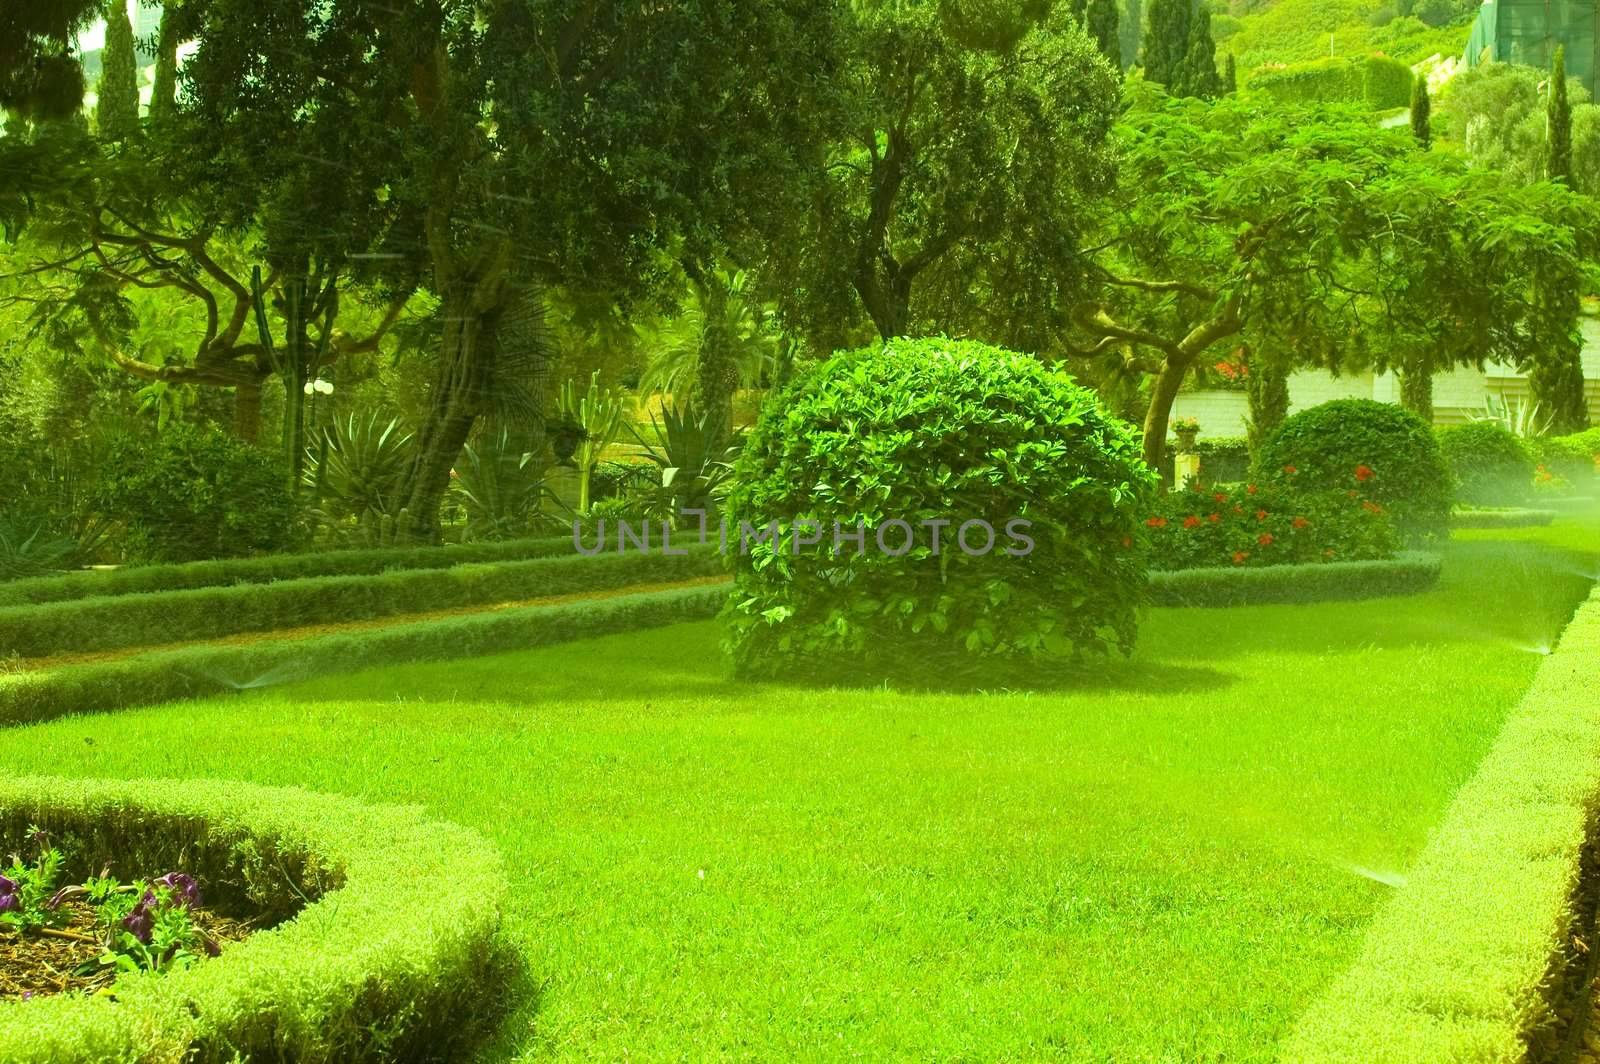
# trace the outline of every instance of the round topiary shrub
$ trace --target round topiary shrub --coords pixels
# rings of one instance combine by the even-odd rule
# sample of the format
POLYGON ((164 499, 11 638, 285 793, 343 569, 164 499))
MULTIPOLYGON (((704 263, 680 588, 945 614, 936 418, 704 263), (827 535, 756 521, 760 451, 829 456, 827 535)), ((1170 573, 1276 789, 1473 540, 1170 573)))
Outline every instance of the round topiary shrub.
POLYGON ((1530 495, 1535 471, 1535 460, 1524 442, 1502 425, 1487 420, 1441 430, 1439 434, 1440 443, 1448 464, 1457 481, 1456 497, 1459 502, 1480 506, 1510 505, 1526 501, 1530 495))
POLYGON ((737 464, 724 520, 736 585, 727 609, 728 645, 738 671, 747 677, 809 672, 837 676, 842 668, 886 675, 912 664, 920 675, 948 675, 980 659, 1091 656, 1132 647, 1145 572, 1136 537, 1157 475, 1143 463, 1133 430, 1100 407, 1095 395, 1031 357, 970 342, 904 339, 834 356, 770 399, 737 464))
POLYGON ((1257 477, 1300 491, 1344 490, 1351 498, 1362 498, 1384 508, 1407 543, 1422 543, 1446 536, 1453 495, 1453 481, 1435 433, 1420 417, 1396 405, 1361 399, 1335 400, 1290 416, 1267 440, 1257 458, 1257 477))
POLYGON ((115 983, 115 996, 64 994, 0 1003, 0 1060, 21 1064, 69 1061, 405 1060, 446 1058, 481 1027, 507 969, 498 937, 506 884, 497 850, 470 830, 429 820, 415 808, 367 805, 346 798, 221 781, 119 781, 13 777, 0 779, 0 844, 13 846, 37 825, 79 856, 70 876, 93 876, 107 859, 115 868, 162 867, 189 872, 201 883, 210 904, 235 901, 274 916, 269 927, 184 970, 124 975, 115 983))

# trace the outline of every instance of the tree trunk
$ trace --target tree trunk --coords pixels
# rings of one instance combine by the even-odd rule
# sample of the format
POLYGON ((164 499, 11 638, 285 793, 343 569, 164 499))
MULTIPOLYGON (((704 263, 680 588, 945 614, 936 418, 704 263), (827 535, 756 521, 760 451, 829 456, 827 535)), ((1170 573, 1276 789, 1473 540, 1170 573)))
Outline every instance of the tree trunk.
POLYGON ((234 434, 238 439, 253 445, 259 442, 262 404, 262 382, 257 380, 237 384, 234 391, 234 419, 233 428, 234 434))
POLYGON ((886 278, 874 278, 866 282, 857 282, 858 291, 882 339, 887 340, 905 335, 909 322, 910 278, 897 272, 886 278))
POLYGON ((1416 360, 1403 366, 1400 373, 1401 404, 1404 408, 1416 414, 1431 426, 1434 420, 1433 397, 1433 376, 1432 367, 1426 364, 1425 360, 1416 360))
POLYGON ((1188 361, 1175 361, 1170 355, 1162 364, 1154 383, 1144 425, 1143 459, 1152 469, 1160 469, 1163 461, 1172 408, 1183 381, 1192 364, 1188 361))
POLYGON ((490 372, 488 345, 481 343, 485 315, 473 307, 469 296, 448 297, 442 310, 445 329, 441 342, 440 362, 427 415, 416 440, 416 452, 396 524, 397 537, 403 542, 430 544, 440 541, 439 509, 449 486, 451 471, 483 406, 490 372))
POLYGON ((732 400, 738 384, 738 372, 732 353, 733 339, 729 334, 727 315, 728 291, 721 278, 714 275, 708 284, 701 286, 700 295, 703 324, 697 363, 697 387, 703 412, 709 416, 711 425, 724 433, 732 430, 732 400))
POLYGON ((1280 366, 1265 358, 1248 363, 1246 390, 1249 412, 1247 430, 1249 451, 1253 457, 1265 441, 1282 423, 1287 416, 1290 403, 1287 372, 1280 366))

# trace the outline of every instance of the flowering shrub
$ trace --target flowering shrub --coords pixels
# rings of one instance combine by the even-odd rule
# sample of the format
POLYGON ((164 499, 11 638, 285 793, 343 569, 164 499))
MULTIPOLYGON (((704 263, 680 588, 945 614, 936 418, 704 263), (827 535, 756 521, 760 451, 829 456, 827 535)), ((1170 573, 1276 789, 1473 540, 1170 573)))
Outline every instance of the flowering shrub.
POLYGON ((1165 494, 1144 526, 1150 547, 1152 569, 1171 570, 1225 566, 1247 567, 1383 559, 1394 556, 1401 543, 1383 506, 1354 492, 1297 493, 1274 486, 1249 484, 1226 487, 1200 488, 1165 494))
POLYGON ((1386 511, 1405 543, 1423 543, 1446 536, 1454 491, 1453 479, 1434 431, 1421 418, 1395 405, 1368 400, 1336 400, 1290 416, 1263 445, 1256 459, 1256 474, 1262 483, 1299 493, 1352 492, 1386 511))

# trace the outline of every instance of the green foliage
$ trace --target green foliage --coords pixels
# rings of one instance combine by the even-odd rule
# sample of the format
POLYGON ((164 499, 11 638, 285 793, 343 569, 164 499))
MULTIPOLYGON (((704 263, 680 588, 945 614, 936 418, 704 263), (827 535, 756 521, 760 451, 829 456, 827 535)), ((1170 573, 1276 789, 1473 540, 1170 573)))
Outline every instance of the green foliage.
POLYGON ((1195 5, 1191 0, 1153 0, 1144 45, 1145 76, 1147 80, 1160 84, 1173 96, 1213 99, 1223 94, 1224 84, 1216 64, 1215 45, 1211 30, 1211 10, 1206 4, 1195 5))
POLYGON ((180 561, 239 556, 288 548, 301 539, 282 461, 213 429, 179 425, 152 440, 119 438, 100 467, 99 508, 123 528, 119 544, 129 557, 154 561, 180 561))
MULTIPOLYGON (((1550 154, 1546 73, 1538 68, 1506 63, 1487 63, 1465 70, 1452 79, 1438 109, 1451 139, 1462 146, 1468 157, 1478 166, 1499 171, 1518 183, 1533 183, 1546 175, 1550 154)), ((1593 104, 1583 84, 1569 78, 1565 90, 1570 112, 1570 147, 1573 163, 1568 173, 1571 187, 1590 195, 1600 192, 1600 170, 1583 164, 1600 158, 1600 106, 1593 104)))
POLYGON ((1428 542, 1445 537, 1453 495, 1453 481, 1433 430, 1417 416, 1395 405, 1351 398, 1330 402, 1290 416, 1257 454, 1257 474, 1264 483, 1291 484, 1301 492, 1341 491, 1365 498, 1387 510, 1406 543, 1428 542))
POLYGON ((1573 148, 1573 118, 1566 73, 1565 45, 1558 45, 1555 50, 1550 78, 1550 90, 1547 95, 1547 138, 1545 176, 1552 181, 1572 182, 1573 148))
POLYGON ((1033 657, 1057 650, 1085 655, 1132 648, 1143 562, 1130 545, 1155 474, 1142 464, 1131 431, 1100 408, 1093 394, 1029 357, 965 341, 904 339, 834 357, 771 399, 740 458, 726 512, 731 530, 777 528, 776 536, 741 544, 734 561, 736 587, 726 612, 735 667, 748 676, 859 665, 870 670, 911 661, 956 663, 975 657, 1033 657), (852 531, 860 525, 876 540, 859 552, 835 539, 835 528, 852 531), (971 552, 956 543, 959 528, 971 521, 989 521, 994 538, 971 532, 971 552), (1018 544, 1011 522, 1023 520, 1033 548, 1018 544), (928 522, 943 522, 941 541, 935 550, 928 522))
POLYGON ((1120 69, 1122 67, 1119 0, 1088 0, 1085 10, 1085 28, 1103 55, 1120 69))
POLYGON ((1285 486, 1242 485, 1199 487, 1159 495, 1145 529, 1153 570, 1176 570, 1230 566, 1244 568, 1386 559, 1398 552, 1399 542, 1392 523, 1379 506, 1361 497, 1352 498, 1342 491, 1294 491, 1292 476, 1285 486))
POLYGON ((1249 88, 1284 103, 1361 103, 1374 110, 1385 110, 1409 106, 1412 101, 1413 76, 1408 66, 1387 56, 1371 55, 1362 58, 1331 57, 1259 72, 1250 79, 1249 88))
POLYGON ((1508 505, 1526 502, 1533 485, 1535 461, 1525 442, 1497 422, 1480 421, 1442 430, 1439 434, 1441 448, 1458 485, 1456 495, 1458 501, 1469 505, 1486 506, 1508 505))
POLYGON ((732 465, 743 443, 742 436, 726 429, 720 419, 708 412, 697 412, 692 405, 664 406, 660 422, 651 414, 654 445, 630 423, 629 429, 659 472, 659 479, 645 496, 635 501, 644 513, 656 519, 698 528, 701 518, 683 518, 686 510, 700 510, 708 521, 714 518, 731 483, 732 465))
POLYGON ((642 582, 687 579, 716 574, 723 568, 716 553, 696 545, 686 555, 617 551, 614 536, 604 552, 592 557, 576 555, 353 576, 337 576, 115 596, 0 608, 0 652, 35 657, 61 652, 123 648, 317 624, 354 621, 428 611, 513 602, 577 592, 609 590, 642 582))
POLYGON ((349 799, 237 783, 148 780, 128 782, 9 776, 0 786, 8 829, 32 819, 55 835, 83 840, 82 850, 138 866, 188 867, 214 885, 245 884, 257 908, 269 914, 304 908, 297 918, 231 946, 223 961, 119 979, 115 997, 69 994, 40 997, 0 1014, 0 1058, 19 1062, 176 1059, 212 1062, 283 1055, 299 1060, 392 1059, 459 1050, 463 1039, 482 1030, 484 992, 505 974, 496 944, 507 885, 497 850, 473 832, 427 819, 416 807, 370 806, 349 799))
POLYGON ((1552 524, 1557 516, 1557 511, 1517 508, 1499 509, 1459 509, 1451 515, 1451 529, 1502 529, 1546 527, 1552 524))
POLYGON ((552 524, 541 512, 547 493, 544 481, 544 467, 538 454, 524 450, 513 437, 509 429, 502 427, 496 432, 483 433, 478 443, 465 445, 454 473, 455 494, 465 508, 467 519, 462 535, 464 541, 503 540, 526 536, 535 527, 552 524))
POLYGON ((1231 607, 1274 604, 1300 604, 1413 595, 1427 591, 1437 583, 1441 572, 1441 557, 1432 553, 1404 552, 1391 559, 1250 568, 1232 566, 1152 572, 1149 598, 1155 605, 1183 607, 1231 607))
POLYGON ((1600 598, 1599 593, 1580 608, 1476 772, 1459 791, 1427 846, 1365 934, 1359 956, 1300 1019, 1282 1050, 1283 1058, 1315 1064, 1356 1059, 1383 1064, 1428 1060, 1523 1060, 1539 1028, 1554 1026, 1546 988, 1571 948, 1572 909, 1600 782, 1600 689, 1593 670, 1600 653, 1600 598))
POLYGON ((707 284, 722 286, 717 298, 713 298, 705 286, 689 286, 689 299, 678 314, 634 326, 647 357, 646 367, 639 380, 638 391, 643 398, 660 391, 685 402, 698 398, 701 354, 708 337, 714 334, 727 348, 724 354, 736 373, 738 387, 759 387, 775 372, 780 341, 772 307, 758 298, 753 276, 749 271, 717 269, 707 284), (707 314, 719 310, 723 321, 711 322, 707 314))
POLYGON ((1552 474, 1575 484, 1593 484, 1596 477, 1600 477, 1600 428, 1592 428, 1582 432, 1561 436, 1540 437, 1529 441, 1539 460, 1552 474))
POLYGON ((445 661, 712 617, 727 599, 727 589, 718 586, 625 595, 588 602, 498 610, 453 618, 406 623, 358 632, 236 645, 200 646, 149 652, 112 662, 0 675, 0 722, 17 723, 247 689, 288 679, 341 673, 386 664, 425 661, 445 661))
POLYGON ((133 28, 127 17, 127 7, 124 0, 107 0, 104 12, 106 21, 105 42, 101 60, 102 74, 97 87, 96 124, 100 136, 112 140, 121 140, 138 132, 140 108, 137 65, 133 28))
POLYGON ((587 390, 581 394, 576 390, 576 381, 568 380, 561 385, 557 406, 565 425, 577 428, 578 442, 572 459, 579 471, 580 483, 579 514, 587 514, 590 506, 590 480, 603 452, 619 438, 626 419, 626 396, 609 388, 602 389, 599 382, 599 371, 595 371, 591 376, 587 390))
POLYGON ((81 106, 84 90, 83 74, 78 60, 68 45, 76 30, 86 29, 100 12, 101 0, 31 0, 25 12, 18 6, 15 16, 0 20, 0 111, 13 111, 35 119, 65 119, 81 106))
POLYGON ((0 925, 17 932, 28 932, 47 927, 59 927, 64 921, 64 914, 60 913, 53 899, 60 878, 64 857, 62 851, 49 844, 47 834, 36 825, 29 825, 28 836, 35 850, 33 860, 25 861, 14 853, 11 863, 0 876, 0 925))
POLYGON ((426 547, 333 551, 119 568, 0 583, 0 607, 110 596, 345 575, 373 575, 388 571, 442 569, 462 564, 518 561, 569 553, 574 549, 571 534, 496 543, 426 547))
POLYGON ((398 514, 402 482, 414 458, 413 435, 402 430, 397 419, 385 420, 376 410, 363 417, 356 413, 334 419, 324 430, 318 446, 307 453, 304 476, 316 505, 314 513, 323 532, 337 541, 351 540, 372 547, 382 541, 379 530, 384 518, 398 514))
POLYGON ((1410 103, 1410 125, 1413 135, 1424 150, 1430 149, 1432 140, 1431 119, 1431 101, 1426 77, 1416 77, 1413 84, 1412 97, 1410 103))

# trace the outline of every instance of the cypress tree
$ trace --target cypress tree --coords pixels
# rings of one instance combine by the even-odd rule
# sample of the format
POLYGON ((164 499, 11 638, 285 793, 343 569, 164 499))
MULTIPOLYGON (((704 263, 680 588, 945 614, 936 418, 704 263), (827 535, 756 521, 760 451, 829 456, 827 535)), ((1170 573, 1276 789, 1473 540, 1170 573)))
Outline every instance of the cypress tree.
POLYGON ((1414 137, 1424 151, 1431 147, 1431 103, 1426 76, 1418 76, 1414 82, 1410 110, 1410 124, 1414 137))
POLYGON ((1085 28, 1100 50, 1112 64, 1120 69, 1122 65, 1119 19, 1117 0, 1088 0, 1085 17, 1085 28))
POLYGON ((139 120, 139 91, 134 36, 124 0, 108 0, 105 13, 107 24, 105 43, 102 55, 102 75, 97 89, 96 120, 100 136, 109 139, 122 139, 137 131, 139 120))
POLYGON ((1183 90, 1177 94, 1199 97, 1205 99, 1215 99, 1222 94, 1222 80, 1216 64, 1216 49, 1210 26, 1211 18, 1209 7, 1202 5, 1192 18, 1188 45, 1184 65, 1183 90))
POLYGON ((1149 12, 1149 23, 1144 36, 1143 59, 1146 79, 1164 85, 1172 95, 1187 95, 1187 72, 1192 14, 1191 0, 1153 0, 1149 12))
POLYGON ((149 114, 154 121, 169 117, 175 108, 177 65, 176 5, 169 0, 164 6, 159 27, 153 89, 149 114))
POLYGON ((1223 82, 1223 90, 1226 95, 1236 95, 1238 90, 1236 57, 1230 52, 1226 58, 1223 82))
POLYGON ((1124 69, 1132 68, 1139 60, 1139 51, 1143 26, 1143 0, 1126 0, 1119 23, 1122 65, 1124 69))
POLYGON ((1547 125, 1547 177, 1553 181, 1559 181, 1570 186, 1572 173, 1572 112, 1568 92, 1565 64, 1564 46, 1558 46, 1555 52, 1548 96, 1547 125))

